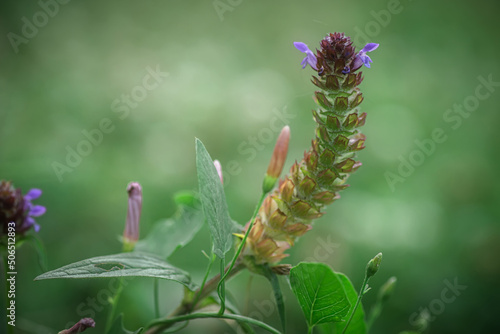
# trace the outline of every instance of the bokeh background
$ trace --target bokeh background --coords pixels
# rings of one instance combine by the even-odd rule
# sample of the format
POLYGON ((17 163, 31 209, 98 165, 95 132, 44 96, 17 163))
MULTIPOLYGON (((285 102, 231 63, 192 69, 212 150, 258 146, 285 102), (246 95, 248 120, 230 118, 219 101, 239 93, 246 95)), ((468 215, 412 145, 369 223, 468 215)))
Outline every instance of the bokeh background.
MULTIPOLYGON (((180 190, 197 188, 193 138, 200 137, 213 157, 226 166, 226 194, 232 217, 243 224, 250 216, 259 195, 262 176, 267 166, 277 134, 270 124, 276 114, 287 115, 279 125, 290 124, 292 137, 287 168, 308 148, 313 135, 311 70, 299 67, 303 55, 293 48, 292 41, 303 41, 314 49, 327 32, 342 31, 353 37, 359 50, 367 41, 380 43, 379 49, 370 54, 374 62, 371 69, 364 69, 362 110, 369 114, 366 124, 367 148, 359 154, 364 166, 350 179, 351 186, 290 252, 287 264, 316 258, 349 275, 357 288, 361 284, 365 263, 379 251, 384 253, 383 263, 364 302, 367 311, 374 302, 377 290, 391 275, 398 278, 397 290, 373 328, 373 334, 397 333, 412 328, 419 312, 428 307, 433 318, 426 333, 498 333, 498 283, 500 276, 500 184, 498 177, 499 84, 481 88, 480 78, 500 83, 498 25, 499 2, 485 0, 441 2, 427 0, 325 1, 166 1, 71 1, 48 7, 34 1, 1 1, 0 10, 0 178, 10 180, 26 191, 35 186, 45 191, 38 203, 47 206, 47 213, 37 220, 42 227, 39 235, 47 249, 50 270, 89 257, 120 252, 118 237, 122 232, 126 214, 126 184, 133 180, 142 183, 144 195, 141 235, 146 235, 156 221, 171 215, 175 209, 172 196, 180 190), (109 119, 113 128, 74 168, 57 176, 53 163, 65 164, 68 149, 75 149, 86 138, 82 132, 98 128, 102 119, 109 119), (157 86, 124 112, 122 97, 139 91, 150 68, 168 72, 157 86), (445 139, 424 155, 416 142, 428 142, 434 129, 442 129, 445 139), (439 302, 448 282, 466 286, 452 303, 439 302), (400 165, 412 159, 418 163, 410 170, 400 165), (330 248, 318 248, 322 241, 332 244, 330 248), (476 91, 490 96, 477 100, 476 91), (399 168, 405 176, 394 181, 399 168), (34 30, 24 26, 37 23, 34 30)), ((94 298, 109 282, 101 280, 32 281, 40 272, 35 251, 27 245, 18 250, 17 333, 55 333, 90 309, 87 298, 94 298)), ((130 283, 120 304, 128 329, 136 329, 153 317, 152 280, 138 279, 130 283)), ((205 226, 190 244, 176 252, 170 262, 193 272, 194 279, 199 283, 207 263, 200 250, 210 251, 208 230, 205 226)), ((269 308, 271 289, 262 278, 254 277, 248 313, 255 312, 278 328, 277 312, 269 308)), ((193 321, 182 333, 232 333, 232 329, 221 321, 193 321)), ((305 321, 297 303, 287 291, 289 333, 304 333, 305 321)), ((173 283, 161 282, 162 312, 172 310, 181 298, 181 287, 173 283)), ((243 273, 228 284, 243 309, 248 273, 243 273)), ((87 333, 101 333, 107 312, 99 303, 94 309, 99 327, 87 333)))

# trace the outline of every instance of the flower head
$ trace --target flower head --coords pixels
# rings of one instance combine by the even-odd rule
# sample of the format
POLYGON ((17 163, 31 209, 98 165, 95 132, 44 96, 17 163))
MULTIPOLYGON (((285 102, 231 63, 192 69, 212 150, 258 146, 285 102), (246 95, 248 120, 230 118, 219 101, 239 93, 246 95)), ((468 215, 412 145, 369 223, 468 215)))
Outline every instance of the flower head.
POLYGON ((305 43, 299 42, 294 42, 294 46, 300 51, 304 53, 306 53, 306 57, 302 60, 301 64, 303 69, 309 64, 314 70, 317 70, 317 59, 313 52, 311 51, 305 43))
POLYGON ((34 217, 38 217, 42 215, 46 212, 46 208, 40 205, 35 205, 31 202, 41 196, 42 192, 40 189, 32 189, 23 197, 21 189, 17 188, 17 190, 9 181, 0 181, 0 223, 1 227, 0 232, 0 236, 8 233, 8 224, 13 222, 15 225, 15 234, 23 236, 29 229, 33 228, 37 233, 41 227, 35 222, 34 217))
POLYGON ((125 229, 123 235, 124 250, 129 251, 133 249, 135 244, 139 238, 139 224, 142 207, 142 189, 139 183, 135 182, 130 182, 127 187, 128 197, 128 208, 125 229))
POLYGON ((371 59, 366 53, 369 52, 376 50, 378 48, 379 44, 375 43, 369 43, 365 45, 365 46, 358 54, 358 56, 366 67, 369 68, 370 68, 370 63, 374 62, 371 59))

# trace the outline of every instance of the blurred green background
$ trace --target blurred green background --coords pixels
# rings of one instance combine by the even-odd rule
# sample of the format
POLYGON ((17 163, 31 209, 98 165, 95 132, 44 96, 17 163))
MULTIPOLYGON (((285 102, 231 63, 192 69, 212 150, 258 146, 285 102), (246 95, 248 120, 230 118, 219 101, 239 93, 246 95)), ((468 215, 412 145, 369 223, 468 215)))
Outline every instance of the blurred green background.
MULTIPOLYGON (((310 111, 314 107, 310 68, 302 71, 299 64, 304 56, 293 47, 292 41, 306 42, 312 50, 328 32, 341 31, 353 37, 359 50, 367 41, 380 43, 379 49, 371 53, 372 69, 363 69, 365 80, 361 86, 365 99, 361 109, 369 114, 363 131, 367 136, 366 149, 359 154, 364 166, 350 179, 351 186, 293 249, 285 263, 296 264, 303 260, 318 259, 347 274, 359 288, 366 262, 380 251, 385 255, 380 271, 371 282, 374 291, 364 299, 365 311, 373 304, 378 288, 391 276, 398 276, 397 290, 373 329, 374 334, 398 333, 413 326, 419 312, 427 307, 433 316, 427 333, 499 333, 498 283, 500 276, 500 183, 498 179, 499 84, 481 87, 480 77, 500 83, 498 31, 499 2, 485 0, 441 2, 427 0, 375 1, 169 1, 73 1, 46 8, 34 1, 1 1, 0 11, 0 176, 26 191, 35 186, 45 191, 37 203, 47 206, 47 213, 37 220, 42 227, 39 234, 47 248, 50 270, 89 257, 119 252, 126 211, 126 184, 133 180, 142 183, 144 196, 141 233, 144 237, 155 222, 174 213, 173 194, 184 189, 197 189, 193 138, 200 137, 213 157, 220 160, 226 171, 226 193, 232 217, 243 224, 249 218, 259 195, 261 179, 269 160, 277 133, 269 130, 275 113, 287 114, 292 133, 287 169, 309 146, 315 130, 310 111), (53 162, 65 164, 68 149, 76 149, 85 138, 83 132, 98 128, 102 119, 110 119, 112 130, 71 170, 57 176, 53 162), (169 73, 150 91, 141 88, 150 68, 169 73), (434 129, 442 129, 446 139, 424 154, 415 141, 428 143, 434 129), (467 287, 450 303, 442 303, 444 289, 455 281, 467 287), (418 165, 394 182, 402 161, 412 160, 418 165), (138 98, 126 114, 121 97, 133 93, 138 98), (323 241, 334 244, 329 249, 318 248, 323 241), (463 115, 453 110, 454 106, 467 108, 463 115), (230 160, 238 167, 227 169, 230 160)), ((109 284, 106 280, 32 281, 40 273, 35 252, 28 245, 18 251, 17 333, 56 333, 72 321, 77 322, 91 299, 109 284)), ((127 327, 136 329, 153 317, 152 280, 138 278, 130 283, 120 306, 127 327)), ((175 253, 171 262, 192 272, 199 283, 207 262, 200 250, 210 251, 208 228, 203 228, 192 243, 175 253)), ((262 278, 254 278, 248 311, 279 327, 278 313, 270 308, 271 289, 262 278)), ((289 333, 305 333, 305 320, 297 303, 287 291, 289 333)), ((232 329, 221 321, 194 321, 181 333, 232 333, 232 329)), ((181 298, 181 287, 173 283, 161 282, 162 312, 172 310, 181 298)), ((249 274, 245 272, 229 283, 229 289, 243 302, 249 274)), ((95 318, 100 327, 87 333, 101 333, 107 312, 98 302, 95 318)))

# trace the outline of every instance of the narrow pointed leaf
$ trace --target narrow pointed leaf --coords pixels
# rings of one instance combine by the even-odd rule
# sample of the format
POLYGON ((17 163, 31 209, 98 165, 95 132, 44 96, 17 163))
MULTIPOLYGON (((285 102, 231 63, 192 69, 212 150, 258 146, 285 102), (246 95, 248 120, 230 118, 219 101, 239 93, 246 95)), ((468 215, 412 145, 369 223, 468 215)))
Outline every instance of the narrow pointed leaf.
POLYGON ((342 283, 340 279, 329 266, 319 263, 301 263, 290 270, 290 282, 293 293, 295 294, 304 313, 308 324, 310 328, 322 323, 343 321, 347 314, 351 306, 342 283))
POLYGON ((35 278, 35 280, 39 280, 61 278, 99 278, 122 277, 153 277, 175 281, 184 285, 188 288, 192 290, 196 288, 192 282, 189 274, 171 265, 157 257, 140 253, 123 253, 112 255, 96 257, 73 263, 45 273, 35 278))
POLYGON ((220 258, 224 258, 225 254, 230 250, 232 242, 232 221, 229 215, 225 196, 222 184, 214 165, 211 157, 200 140, 196 138, 196 162, 200 194, 200 198, 204 214, 209 226, 213 242, 214 253, 220 258))

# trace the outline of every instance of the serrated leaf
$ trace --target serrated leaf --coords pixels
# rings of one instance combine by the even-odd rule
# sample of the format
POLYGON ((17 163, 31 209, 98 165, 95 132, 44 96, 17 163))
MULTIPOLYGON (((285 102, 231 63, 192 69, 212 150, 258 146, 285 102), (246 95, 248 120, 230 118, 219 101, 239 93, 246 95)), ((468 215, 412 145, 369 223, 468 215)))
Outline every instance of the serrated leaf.
POLYGON ((204 215, 207 220, 212 237, 214 252, 219 258, 224 258, 225 254, 231 249, 232 241, 232 221, 229 215, 224 190, 216 169, 210 156, 200 139, 196 139, 196 162, 199 186, 200 198, 202 205, 204 215))
POLYGON ((290 270, 290 282, 293 293, 295 294, 304 313, 308 324, 310 328, 322 323, 342 321, 347 314, 351 306, 342 283, 340 279, 329 266, 321 263, 301 263, 290 270))
POLYGON ((204 218, 201 208, 198 202, 198 206, 192 206, 180 205, 174 217, 156 223, 146 238, 138 241, 134 248, 134 252, 143 252, 155 254, 165 259, 169 257, 175 250, 189 243, 202 226, 204 218))
POLYGON ((115 320, 112 325, 107 334, 138 334, 142 333, 143 329, 144 328, 139 328, 139 329, 133 332, 125 329, 123 325, 123 314, 120 314, 115 320))
MULTIPOLYGON (((367 329, 365 321, 365 315, 361 302, 357 308, 351 321, 345 333, 348 334, 367 334, 367 329)), ((341 273, 337 273, 337 275, 340 279, 343 285, 350 303, 352 309, 356 303, 358 296, 356 291, 348 277, 341 273)), ((341 323, 335 323, 336 328, 338 333, 342 333, 342 331, 346 325, 346 321, 341 323)), ((352 311, 350 309, 347 318, 348 319, 352 311)))
POLYGON ((193 291, 196 287, 191 281, 189 274, 178 268, 171 265, 157 257, 140 253, 121 253, 119 254, 96 257, 80 261, 45 273, 36 277, 35 280, 39 280, 61 278, 71 279, 84 278, 99 278, 122 277, 153 277, 175 281, 184 285, 193 291))

